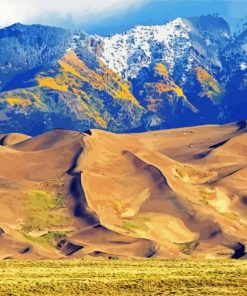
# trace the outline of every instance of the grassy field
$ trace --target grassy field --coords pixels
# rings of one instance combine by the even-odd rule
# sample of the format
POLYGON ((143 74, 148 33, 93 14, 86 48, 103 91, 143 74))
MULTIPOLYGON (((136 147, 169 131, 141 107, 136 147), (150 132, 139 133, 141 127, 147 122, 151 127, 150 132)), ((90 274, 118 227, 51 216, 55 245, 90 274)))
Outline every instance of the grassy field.
POLYGON ((59 261, 18 261, 6 260, 0 262, 0 295, 19 295, 23 296, 30 295, 103 295, 174 295, 179 296, 184 295, 188 296, 194 295, 198 296, 203 295, 227 295, 231 296, 238 295, 247 295, 247 263, 244 261, 185 261, 177 260, 173 261, 169 260, 134 260, 130 261, 114 260, 99 260, 95 261, 83 260, 59 261))

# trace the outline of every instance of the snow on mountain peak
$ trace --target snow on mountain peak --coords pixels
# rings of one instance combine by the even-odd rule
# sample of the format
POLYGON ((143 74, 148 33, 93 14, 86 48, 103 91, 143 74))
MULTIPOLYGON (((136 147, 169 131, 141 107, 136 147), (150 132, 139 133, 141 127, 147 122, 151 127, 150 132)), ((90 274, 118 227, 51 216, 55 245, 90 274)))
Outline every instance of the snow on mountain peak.
POLYGON ((102 39, 102 50, 100 58, 109 68, 118 73, 125 79, 136 77, 141 69, 147 67, 152 63, 164 62, 172 72, 174 65, 174 61, 181 55, 183 55, 183 48, 189 46, 190 39, 189 34, 191 28, 187 22, 180 18, 178 18, 164 25, 156 26, 137 26, 122 34, 116 34, 102 39), (177 50, 178 45, 181 49, 177 50))
POLYGON ((203 67, 213 74, 215 68, 221 69, 222 65, 219 56, 222 50, 230 40, 230 30, 227 24, 221 18, 205 16, 207 17, 192 18, 184 19, 178 18, 163 25, 149 26, 140 25, 133 28, 124 33, 111 35, 110 37, 92 36, 83 33, 79 39, 75 35, 73 48, 85 49, 90 52, 102 61, 107 67, 120 75, 122 79, 129 80, 136 78, 142 70, 148 69, 158 63, 164 64, 171 75, 175 76, 182 82, 187 73, 199 66, 203 67), (209 25, 213 19, 214 26, 209 25))

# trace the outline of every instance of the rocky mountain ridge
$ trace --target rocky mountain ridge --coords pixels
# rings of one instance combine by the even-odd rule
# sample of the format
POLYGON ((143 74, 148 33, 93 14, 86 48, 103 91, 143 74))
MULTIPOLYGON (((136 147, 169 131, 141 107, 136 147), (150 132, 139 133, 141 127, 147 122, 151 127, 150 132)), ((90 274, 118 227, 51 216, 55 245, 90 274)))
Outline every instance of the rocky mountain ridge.
POLYGON ((66 30, 38 25, 26 26, 19 24, 0 30, 0 132, 22 132, 33 135, 55 127, 78 130, 97 128, 118 132, 143 131, 200 124, 232 122, 246 118, 247 69, 246 62, 247 53, 246 42, 246 29, 238 36, 232 35, 228 24, 222 18, 215 16, 203 16, 185 19, 179 18, 161 26, 138 26, 122 34, 116 34, 108 37, 92 36, 82 32, 70 32, 66 30))

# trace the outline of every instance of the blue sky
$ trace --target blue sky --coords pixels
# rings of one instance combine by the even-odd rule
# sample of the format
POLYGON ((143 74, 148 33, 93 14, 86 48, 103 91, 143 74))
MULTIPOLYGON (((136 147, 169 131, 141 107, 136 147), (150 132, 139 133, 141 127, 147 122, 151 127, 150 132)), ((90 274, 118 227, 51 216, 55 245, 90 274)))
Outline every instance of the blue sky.
POLYGON ((152 0, 154 1, 149 1, 142 6, 135 9, 131 9, 124 14, 110 17, 106 21, 92 24, 85 24, 85 30, 91 33, 106 34, 106 35, 117 32, 120 32, 136 25, 141 24, 150 25, 161 24, 177 17, 183 17, 194 16, 217 13, 226 19, 233 28, 234 30, 238 28, 240 24, 247 21, 247 0, 188 0, 184 1, 180 0, 152 0))
POLYGON ((235 30, 240 23, 247 22, 247 0, 59 0, 0 0, 0 28, 16 22, 26 23, 24 24, 38 23, 63 27, 71 29, 81 29, 91 33, 102 35, 108 35, 119 32, 122 32, 136 25, 144 24, 149 25, 162 24, 177 17, 182 17, 216 13, 225 18, 235 30))

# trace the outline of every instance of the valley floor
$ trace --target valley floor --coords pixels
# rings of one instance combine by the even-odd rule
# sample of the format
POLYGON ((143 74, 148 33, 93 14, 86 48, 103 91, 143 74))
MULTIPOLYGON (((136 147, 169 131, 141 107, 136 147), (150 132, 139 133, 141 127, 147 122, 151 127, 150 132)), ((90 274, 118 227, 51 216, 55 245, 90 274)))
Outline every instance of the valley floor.
POLYGON ((55 295, 150 295, 171 295, 182 296, 193 295, 197 296, 204 295, 227 295, 231 296, 238 295, 247 295, 247 266, 246 261, 222 260, 152 260, 81 260, 49 261, 24 261, 6 260, 0 262, 0 295, 26 295, 55 295))

